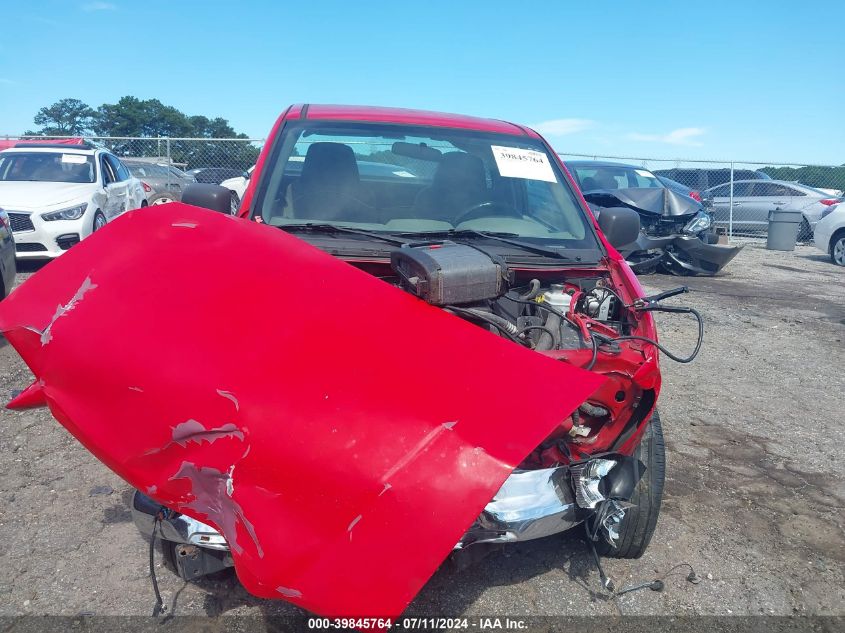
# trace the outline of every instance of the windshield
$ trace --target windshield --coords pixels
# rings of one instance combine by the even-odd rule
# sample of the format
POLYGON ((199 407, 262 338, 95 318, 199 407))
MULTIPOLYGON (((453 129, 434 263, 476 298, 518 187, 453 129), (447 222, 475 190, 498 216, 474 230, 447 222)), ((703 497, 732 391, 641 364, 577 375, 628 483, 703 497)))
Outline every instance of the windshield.
POLYGON ((602 190, 613 190, 629 188, 665 188, 656 176, 646 169, 623 165, 595 165, 583 166, 575 164, 572 167, 583 192, 602 190))
POLYGON ((325 223, 375 232, 400 233, 408 235, 456 230, 504 233, 554 247, 598 250, 597 240, 580 205, 541 141, 528 137, 494 134, 471 130, 362 123, 314 122, 288 123, 268 160, 252 215, 265 223, 278 226, 325 223))
POLYGON ((158 178, 163 179, 168 176, 167 167, 155 164, 130 162, 124 161, 124 163, 131 172, 133 176, 140 178, 158 178))
POLYGON ((49 152, 5 152, 0 154, 0 181, 25 181, 75 183, 96 183, 95 165, 93 156, 73 153, 49 152))

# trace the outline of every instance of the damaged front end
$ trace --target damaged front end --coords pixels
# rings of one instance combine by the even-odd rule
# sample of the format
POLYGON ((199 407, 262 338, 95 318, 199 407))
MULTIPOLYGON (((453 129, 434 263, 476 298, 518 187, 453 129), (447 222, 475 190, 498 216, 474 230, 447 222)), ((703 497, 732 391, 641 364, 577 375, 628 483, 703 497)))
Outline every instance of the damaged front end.
MULTIPOLYGON (((602 538, 611 546, 617 545, 618 528, 643 467, 642 463, 626 455, 592 459, 575 465, 533 470, 516 470, 510 475, 479 516, 453 548, 456 552, 478 544, 499 544, 520 542, 546 537, 566 531, 594 516, 594 539, 602 538)), ((136 491, 133 497, 131 512, 135 526, 146 539, 156 537, 175 545, 173 562, 179 575, 187 581, 234 566, 225 538, 213 527, 184 514, 168 510, 146 495, 136 491)))
POLYGON ((702 204, 691 198, 668 189, 658 188, 623 188, 625 189, 585 192, 584 196, 596 214, 600 215, 602 209, 622 206, 634 209, 640 216, 642 229, 636 241, 618 248, 636 274, 649 273, 658 270, 678 275, 714 275, 724 268, 742 249, 742 245, 719 244, 713 229, 712 215, 702 204))

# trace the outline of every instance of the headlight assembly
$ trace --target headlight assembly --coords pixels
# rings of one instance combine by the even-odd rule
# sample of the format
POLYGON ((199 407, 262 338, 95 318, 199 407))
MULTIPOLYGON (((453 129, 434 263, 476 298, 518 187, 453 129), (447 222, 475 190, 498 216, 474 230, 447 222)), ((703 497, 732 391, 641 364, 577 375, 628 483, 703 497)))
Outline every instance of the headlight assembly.
POLYGON ((694 235, 711 228, 712 224, 712 219, 710 215, 700 210, 684 228, 682 232, 694 235))
POLYGON ((46 213, 41 215, 41 218, 46 221, 67 220, 77 220, 81 218, 87 209, 88 203, 84 203, 79 205, 57 211, 46 213))

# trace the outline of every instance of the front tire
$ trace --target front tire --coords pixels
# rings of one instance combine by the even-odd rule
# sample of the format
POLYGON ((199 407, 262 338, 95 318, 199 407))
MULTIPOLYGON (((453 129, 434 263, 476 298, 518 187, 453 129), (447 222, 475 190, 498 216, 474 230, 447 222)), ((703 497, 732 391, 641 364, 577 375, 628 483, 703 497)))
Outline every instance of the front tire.
POLYGON ((231 215, 236 216, 238 212, 240 204, 240 199, 237 193, 231 190, 231 215))
POLYGON ((160 193, 153 196, 148 200, 148 204, 151 206, 164 204, 176 201, 176 196, 171 193, 160 193))
POLYGON ((106 225, 106 218, 102 212, 98 210, 95 214, 92 229, 92 233, 102 228, 106 225))
POLYGON ((831 261, 836 265, 841 266, 845 266, 845 230, 841 230, 832 237, 830 244, 830 253, 831 261))
POLYGON ((646 467, 645 472, 640 480, 630 501, 636 506, 627 510, 619 527, 619 538, 615 547, 604 541, 596 542, 596 548, 600 554, 608 557, 633 559, 641 557, 648 547, 656 526, 661 506, 665 477, 665 445, 659 415, 656 409, 633 456, 642 461, 646 467))

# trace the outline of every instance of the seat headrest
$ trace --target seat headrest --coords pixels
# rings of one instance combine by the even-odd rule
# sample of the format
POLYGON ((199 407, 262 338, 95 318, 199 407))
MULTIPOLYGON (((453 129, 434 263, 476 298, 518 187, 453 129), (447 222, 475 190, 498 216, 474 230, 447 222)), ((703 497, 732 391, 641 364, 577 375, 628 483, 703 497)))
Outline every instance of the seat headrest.
POLYGON ((336 186, 354 185, 359 181, 359 176, 357 164, 353 150, 347 145, 341 143, 323 142, 318 142, 310 145, 307 151, 302 170, 301 179, 304 183, 315 181, 336 186))
POLYGON ((598 187, 596 188, 603 190, 614 190, 619 189, 619 184, 615 177, 603 171, 598 171, 595 176, 598 187))
POLYGON ((480 191, 486 188, 486 178, 484 164, 480 158, 464 152, 450 152, 443 155, 433 179, 433 188, 451 188, 480 191))
POLYGON ((599 186, 595 178, 591 177, 585 177, 582 181, 581 186, 581 190, 585 192, 593 191, 599 189, 599 186))

